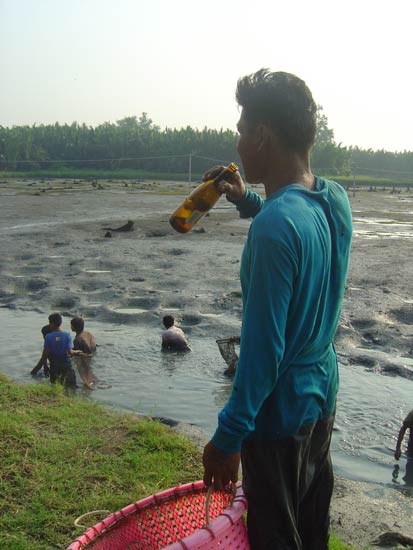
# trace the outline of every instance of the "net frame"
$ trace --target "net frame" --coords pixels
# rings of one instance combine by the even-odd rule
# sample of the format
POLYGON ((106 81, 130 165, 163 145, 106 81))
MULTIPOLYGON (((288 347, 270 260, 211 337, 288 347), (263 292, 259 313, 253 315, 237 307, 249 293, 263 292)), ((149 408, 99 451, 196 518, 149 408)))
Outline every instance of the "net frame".
POLYGON ((238 361, 238 356, 235 350, 235 344, 238 343, 239 345, 239 338, 235 337, 228 338, 218 339, 216 341, 221 355, 225 361, 228 367, 227 374, 234 375, 237 367, 238 361))

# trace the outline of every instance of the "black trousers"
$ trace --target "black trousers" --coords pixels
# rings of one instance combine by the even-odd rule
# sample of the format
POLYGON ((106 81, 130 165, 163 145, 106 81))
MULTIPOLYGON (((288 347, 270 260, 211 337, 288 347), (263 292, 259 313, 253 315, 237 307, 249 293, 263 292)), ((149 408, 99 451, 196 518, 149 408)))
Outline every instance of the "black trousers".
POLYGON ((305 427, 295 436, 281 440, 267 442, 245 441, 241 453, 244 491, 248 501, 247 524, 251 550, 328 550, 329 528, 329 510, 333 487, 333 475, 329 451, 334 417, 329 418, 305 427))
POLYGON ((72 366, 70 360, 50 360, 50 382, 53 383, 58 382, 67 387, 76 387, 76 376, 72 366))

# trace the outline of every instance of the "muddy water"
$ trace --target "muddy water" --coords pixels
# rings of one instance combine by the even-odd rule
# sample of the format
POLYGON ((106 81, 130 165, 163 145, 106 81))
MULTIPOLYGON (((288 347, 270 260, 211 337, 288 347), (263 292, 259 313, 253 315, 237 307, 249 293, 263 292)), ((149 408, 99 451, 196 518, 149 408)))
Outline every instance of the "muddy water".
MULTIPOLYGON (((102 383, 92 392, 79 383, 78 394, 120 409, 193 423, 209 434, 214 430, 217 414, 227 399, 232 383, 222 374, 226 368, 214 339, 239 334, 241 319, 241 298, 239 284, 239 259, 249 226, 248 220, 239 220, 234 210, 223 201, 202 223, 203 232, 178 235, 168 225, 168 213, 182 198, 105 184, 103 190, 95 191, 86 183, 82 192, 69 188, 63 193, 62 184, 22 182, 0 188, 2 211, 0 219, 0 371, 23 383, 32 382, 29 372, 39 358, 42 345, 40 330, 52 310, 64 313, 64 328, 68 329, 70 317, 81 314, 87 318, 87 328, 96 335, 99 346, 93 369, 102 383), (160 351, 160 319, 165 312, 175 312, 189 336, 194 352, 187 354, 165 354, 160 351), (135 231, 105 238, 104 226, 117 227, 129 219, 135 221, 135 231)), ((391 484, 394 468, 393 451, 401 421, 413 406, 412 324, 413 314, 411 286, 412 280, 413 196, 359 192, 352 200, 354 220, 354 241, 348 284, 337 345, 340 356, 341 389, 339 394, 336 427, 333 436, 333 459, 336 472, 346 478, 391 484)), ((402 486, 406 463, 403 457, 396 482, 402 486)), ((41 378, 36 383, 49 383, 41 378)))
MULTIPOLYGON (((143 326, 134 327, 95 322, 87 326, 95 333, 99 345, 93 368, 103 386, 92 391, 85 388, 78 377, 79 386, 78 393, 103 404, 134 412, 169 418, 198 425, 208 434, 214 430, 217 414, 226 400, 232 383, 222 374, 225 367, 213 338, 191 337, 192 352, 185 354, 160 352, 160 332, 143 326)), ((368 371, 358 365, 341 365, 340 370, 341 383, 336 424, 332 445, 335 470, 340 476, 359 480, 392 483, 392 475, 395 462, 392 455, 401 422, 411 406, 413 391, 413 381, 397 377, 385 377, 378 373, 368 371)), ((45 323, 44 315, 0 308, 0 324, 3 328, 0 337, 0 371, 23 383, 33 382, 29 372, 37 361, 41 351, 42 341, 39 328, 45 323)), ((403 485, 404 458, 400 462, 400 473, 397 482, 403 485)), ((37 377, 36 382, 42 384, 49 381, 37 377)), ((65 318, 64 327, 69 327, 69 319, 65 318)))

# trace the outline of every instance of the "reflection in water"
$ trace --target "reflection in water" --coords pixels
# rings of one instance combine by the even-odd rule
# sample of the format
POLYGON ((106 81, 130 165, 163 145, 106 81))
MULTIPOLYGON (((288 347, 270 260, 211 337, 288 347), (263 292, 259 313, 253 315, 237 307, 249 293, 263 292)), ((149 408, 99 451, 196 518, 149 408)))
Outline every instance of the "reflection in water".
MULTIPOLYGON (((413 458, 408 458, 406 462, 405 471, 405 475, 401 478, 405 483, 407 487, 413 487, 413 458)), ((392 476, 392 481, 397 484, 400 483, 399 478, 400 468, 399 464, 395 464, 393 469, 392 476)))
POLYGON ((406 485, 413 487, 413 458, 408 458, 406 464, 406 470, 405 475, 403 478, 404 482, 405 480, 406 485))
POLYGON ((86 386, 92 389, 96 387, 99 381, 92 369, 92 364, 93 358, 90 356, 86 357, 82 356, 76 356, 72 358, 72 363, 77 369, 77 371, 81 379, 86 386))
POLYGON ((184 352, 180 351, 164 349, 160 349, 162 367, 167 373, 171 374, 176 370, 179 365, 180 358, 184 352))
POLYGON ((78 395, 79 395, 83 398, 92 400, 92 395, 94 390, 90 388, 84 384, 82 384, 82 386, 78 389, 77 394, 78 395))
POLYGON ((222 384, 216 388, 214 392, 213 391, 214 403, 220 411, 226 403, 228 399, 231 392, 233 380, 225 376, 223 379, 222 384))

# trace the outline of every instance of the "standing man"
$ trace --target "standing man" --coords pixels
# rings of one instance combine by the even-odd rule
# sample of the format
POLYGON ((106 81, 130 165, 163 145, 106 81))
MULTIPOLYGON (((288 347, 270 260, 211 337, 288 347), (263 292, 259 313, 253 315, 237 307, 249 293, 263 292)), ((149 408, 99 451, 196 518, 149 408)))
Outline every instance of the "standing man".
POLYGON ((52 330, 45 337, 43 356, 44 359, 49 359, 50 367, 50 379, 51 383, 59 382, 68 387, 76 387, 76 376, 71 364, 70 356, 80 354, 83 352, 72 350, 73 346, 71 334, 61 330, 62 318, 59 313, 54 313, 49 316, 49 323, 52 330))
POLYGON ((310 152, 316 135, 316 105, 306 84, 295 75, 263 69, 238 81, 236 97, 242 111, 238 126, 239 134, 238 149, 247 181, 254 184, 263 183, 266 200, 247 189, 238 172, 219 188, 237 208, 243 218, 254 217, 243 252, 240 272, 243 300, 243 315, 239 358, 231 395, 219 415, 217 430, 204 450, 204 482, 218 489, 237 480, 240 457, 242 462, 243 486, 249 505, 247 521, 251 550, 328 550, 329 509, 333 486, 333 476, 329 451, 338 387, 338 367, 333 342, 339 319, 348 267, 352 228, 351 213, 346 191, 336 183, 313 175, 310 166, 310 152))
POLYGON ((98 382, 98 379, 94 373, 91 366, 93 354, 97 351, 95 336, 90 332, 84 330, 84 319, 80 317, 76 317, 71 320, 71 330, 76 333, 73 344, 74 350, 80 350, 83 355, 75 357, 75 365, 76 365, 80 376, 83 382, 91 389, 95 388, 98 382))
POLYGON ((76 335, 73 342, 75 350, 79 350, 89 355, 96 352, 96 341, 94 335, 88 331, 84 331, 84 319, 80 317, 76 317, 71 320, 71 327, 72 331, 76 333, 76 335))

